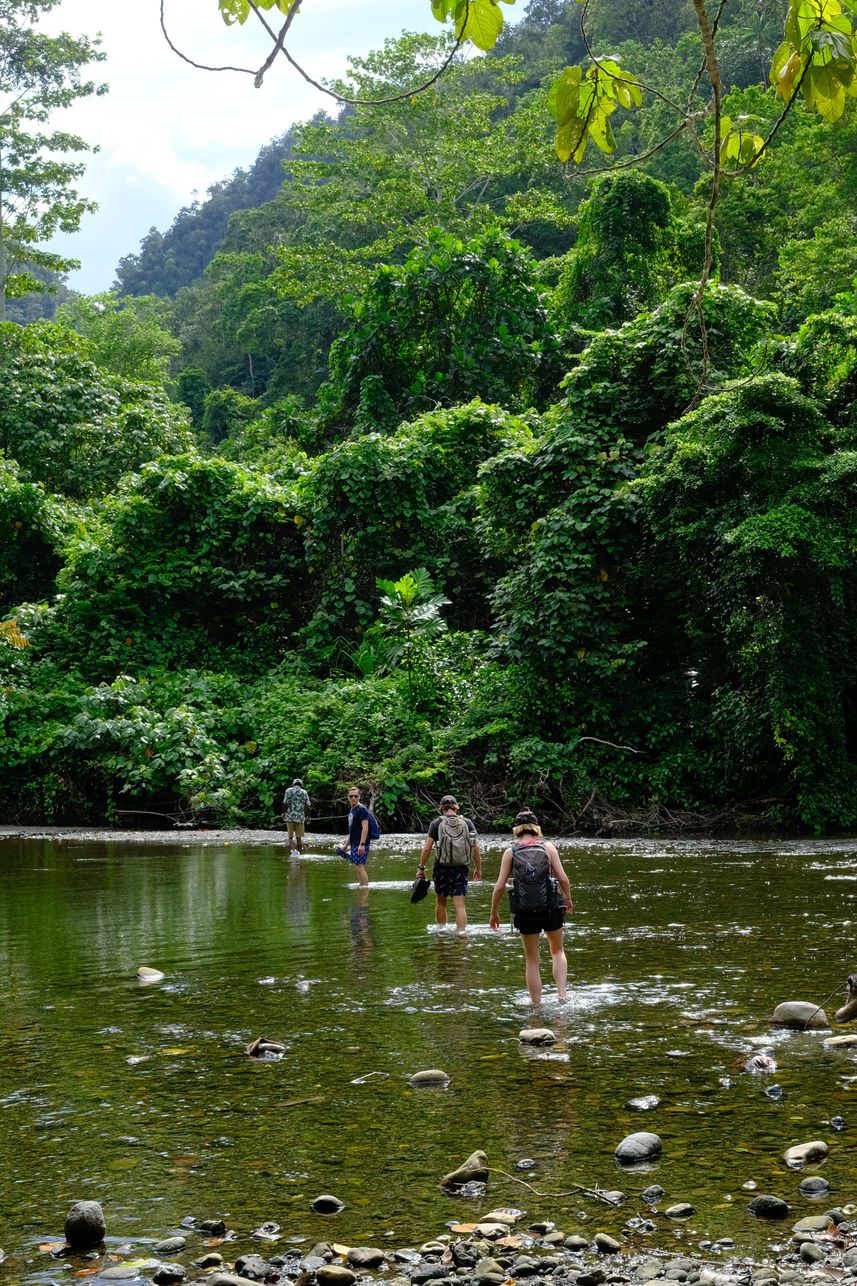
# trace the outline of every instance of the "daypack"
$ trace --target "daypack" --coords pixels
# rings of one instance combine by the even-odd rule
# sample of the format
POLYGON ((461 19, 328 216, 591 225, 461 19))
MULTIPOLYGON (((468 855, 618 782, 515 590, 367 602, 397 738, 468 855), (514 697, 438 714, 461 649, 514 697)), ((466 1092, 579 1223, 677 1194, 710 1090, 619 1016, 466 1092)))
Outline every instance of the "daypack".
POLYGON ((381 834, 379 824, 375 815, 372 811, 367 809, 369 822, 368 836, 369 840, 375 840, 379 839, 381 834))
POLYGON ((535 843, 523 845, 512 844, 512 883, 509 893, 510 907, 513 913, 546 911, 550 907, 553 881, 550 872, 550 859, 543 844, 535 843))
POLYGON ((469 864, 475 837, 468 825, 466 819, 457 814, 448 814, 441 817, 438 832, 438 864, 448 866, 465 866, 469 864))

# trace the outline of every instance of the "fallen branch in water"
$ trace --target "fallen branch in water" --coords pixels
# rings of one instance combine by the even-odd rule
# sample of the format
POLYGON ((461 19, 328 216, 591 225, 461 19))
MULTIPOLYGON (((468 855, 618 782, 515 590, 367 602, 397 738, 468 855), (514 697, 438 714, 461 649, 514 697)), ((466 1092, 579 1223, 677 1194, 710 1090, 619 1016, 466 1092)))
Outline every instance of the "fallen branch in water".
POLYGON ((597 1188, 592 1188, 579 1184, 573 1184, 569 1191, 552 1193, 539 1191, 532 1185, 523 1179, 491 1166, 488 1173, 499 1175, 527 1188, 536 1196, 547 1198, 559 1198, 581 1194, 600 1201, 612 1208, 618 1207, 622 1202, 610 1194, 602 1191, 597 1188))

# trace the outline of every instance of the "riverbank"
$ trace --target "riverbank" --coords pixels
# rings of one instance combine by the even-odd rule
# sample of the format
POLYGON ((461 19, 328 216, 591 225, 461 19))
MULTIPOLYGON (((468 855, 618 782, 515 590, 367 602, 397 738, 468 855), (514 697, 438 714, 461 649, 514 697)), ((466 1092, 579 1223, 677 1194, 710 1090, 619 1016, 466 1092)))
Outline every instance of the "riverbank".
POLYGON ((39 1246, 40 1258, 6 1259, 5 1268, 32 1271, 49 1255, 76 1277, 85 1274, 90 1281, 149 1280, 157 1286, 205 1281, 211 1286, 242 1286, 250 1280, 272 1286, 349 1286, 383 1282, 385 1286, 503 1286, 525 1281, 535 1286, 547 1280, 554 1286, 601 1286, 605 1283, 677 1282, 695 1286, 788 1286, 792 1283, 857 1278, 857 1246, 844 1207, 833 1209, 810 1220, 801 1220, 784 1234, 782 1252, 761 1263, 734 1257, 734 1244, 728 1240, 670 1252, 646 1249, 645 1236, 663 1217, 654 1207, 647 1218, 629 1217, 624 1240, 602 1232, 569 1235, 549 1220, 529 1224, 524 1212, 511 1207, 490 1210, 475 1223, 448 1223, 439 1236, 410 1247, 346 1246, 332 1239, 308 1245, 310 1238, 290 1233, 271 1218, 243 1235, 222 1219, 186 1219, 160 1241, 149 1240, 75 1254, 61 1244, 39 1246))

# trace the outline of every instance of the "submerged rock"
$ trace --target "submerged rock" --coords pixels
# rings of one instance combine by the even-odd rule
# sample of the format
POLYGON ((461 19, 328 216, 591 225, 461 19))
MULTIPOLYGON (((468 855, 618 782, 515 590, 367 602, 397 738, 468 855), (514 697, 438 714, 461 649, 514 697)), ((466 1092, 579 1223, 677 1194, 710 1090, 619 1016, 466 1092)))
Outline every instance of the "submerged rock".
POLYGON ((138 968, 136 976, 140 982, 145 984, 158 982, 163 980, 165 976, 164 972, 148 966, 143 965, 138 968))
POLYGON ((438 1086, 445 1087, 450 1081, 450 1075, 441 1069, 427 1069, 415 1073, 411 1075, 408 1082, 410 1086, 415 1087, 438 1086))
POLYGON ((691 1217, 695 1212, 695 1209, 691 1203, 687 1202, 677 1202, 665 1209, 664 1214, 671 1219, 678 1220, 691 1217))
POLYGON ((772 1024, 776 1025, 805 1030, 825 1029, 829 1027, 829 1022, 823 1008, 809 1002, 799 1001, 786 1001, 777 1006, 770 1020, 772 1024))
POLYGON ((799 1185, 799 1190, 803 1195, 812 1196, 817 1196, 826 1195, 830 1190, 830 1186, 827 1180, 820 1176, 808 1176, 801 1181, 799 1185))
POLYGON ((663 1199, 666 1194, 665 1190, 660 1184, 654 1184, 646 1188, 641 1194, 641 1200, 651 1205, 656 1204, 663 1199))
POLYGON ((662 1150, 662 1141, 658 1135, 647 1131, 640 1131, 627 1136, 616 1147, 614 1155, 619 1165, 632 1165, 647 1161, 659 1156, 662 1150))
POLYGON ((545 1028, 524 1028, 519 1033, 519 1041, 526 1044, 543 1045, 556 1043, 557 1039, 555 1034, 551 1029, 545 1028))
POLYGON ((282 1058, 288 1047, 283 1043, 261 1036, 251 1041, 245 1048, 245 1053, 249 1056, 260 1059, 272 1061, 282 1058))
POLYGON ((65 1220, 64 1233, 68 1245, 74 1249, 92 1249, 102 1243, 106 1230, 106 1226, 102 1207, 97 1201, 85 1200, 75 1204, 69 1212, 65 1220))
POLYGON ((487 1156, 483 1151, 477 1150, 471 1154, 461 1166, 446 1175, 441 1181, 441 1188, 459 1188, 467 1184, 477 1182, 487 1182, 489 1170, 487 1156))
POLYGON ((827 1157, 829 1150, 828 1146, 824 1141, 816 1140, 788 1148, 784 1154, 785 1163, 792 1168, 797 1168, 823 1160, 827 1157))
POLYGON ((750 1213, 759 1218, 774 1219, 786 1218, 789 1213, 789 1207, 786 1201, 776 1196, 765 1194, 758 1194, 749 1204, 747 1208, 750 1213))
POLYGON ((311 1202, 312 1209, 320 1213, 337 1213, 345 1208, 345 1204, 338 1198, 331 1194, 321 1194, 311 1202))

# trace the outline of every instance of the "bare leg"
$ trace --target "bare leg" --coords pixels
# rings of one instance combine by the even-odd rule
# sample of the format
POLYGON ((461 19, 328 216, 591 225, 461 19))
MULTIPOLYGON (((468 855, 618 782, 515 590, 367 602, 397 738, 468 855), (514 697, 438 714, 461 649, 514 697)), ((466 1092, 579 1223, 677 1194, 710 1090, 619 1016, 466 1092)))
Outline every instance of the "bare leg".
POLYGON ((563 928, 546 933, 551 953, 552 972, 557 986, 558 996, 561 1001, 567 1000, 567 973, 568 969, 563 940, 563 928))
POLYGON ((447 897, 438 895, 436 899, 435 914, 436 923, 440 925, 447 925, 447 897))
POLYGON ((533 1006, 537 1008, 541 1000, 542 987, 539 966, 540 935, 535 933, 521 935, 525 956, 526 978, 526 984, 533 1006))
POLYGON ((365 863, 359 863, 354 866, 358 882, 362 887, 368 887, 369 879, 365 863))
POLYGON ((457 896, 453 896, 453 900, 455 912, 456 927, 458 932, 465 932, 468 922, 464 894, 457 896))

